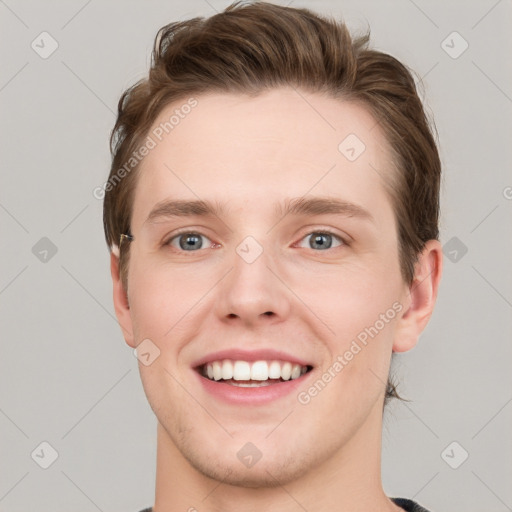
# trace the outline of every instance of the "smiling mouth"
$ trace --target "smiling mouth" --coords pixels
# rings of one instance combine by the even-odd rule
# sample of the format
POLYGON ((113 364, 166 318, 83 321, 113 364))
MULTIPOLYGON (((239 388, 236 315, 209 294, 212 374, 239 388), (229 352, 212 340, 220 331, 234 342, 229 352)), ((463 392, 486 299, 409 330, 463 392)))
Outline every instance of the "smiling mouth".
POLYGON ((233 360, 226 359, 222 360, 214 361, 199 366, 196 369, 201 375, 211 381, 223 383, 239 387, 260 387, 267 386, 289 381, 295 380, 312 370, 312 366, 295 364, 288 361, 275 360, 269 361, 261 360, 252 362, 240 360, 233 360))

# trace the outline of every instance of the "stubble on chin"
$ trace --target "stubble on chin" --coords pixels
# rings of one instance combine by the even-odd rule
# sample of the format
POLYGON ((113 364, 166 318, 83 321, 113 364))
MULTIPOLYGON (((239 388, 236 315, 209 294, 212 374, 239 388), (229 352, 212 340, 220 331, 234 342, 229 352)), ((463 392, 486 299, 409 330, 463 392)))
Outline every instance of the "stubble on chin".
POLYGON ((308 454, 308 450, 289 452, 285 454, 279 452, 279 447, 267 448, 268 453, 263 452, 260 460, 253 466, 248 468, 238 459, 236 451, 229 448, 222 452, 222 445, 229 446, 230 442, 220 443, 219 450, 207 450, 200 441, 195 439, 196 432, 194 427, 187 427, 181 426, 175 426, 176 435, 171 435, 165 425, 163 427, 168 436, 170 441, 192 468, 205 477, 214 481, 227 485, 246 488, 274 488, 288 484, 301 478, 319 462, 313 454, 308 454))

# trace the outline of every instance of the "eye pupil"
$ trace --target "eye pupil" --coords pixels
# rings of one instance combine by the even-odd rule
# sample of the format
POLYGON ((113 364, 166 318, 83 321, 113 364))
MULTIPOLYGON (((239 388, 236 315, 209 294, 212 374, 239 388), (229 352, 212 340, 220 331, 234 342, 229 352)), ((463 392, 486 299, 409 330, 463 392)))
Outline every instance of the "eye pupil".
MULTIPOLYGON (((202 239, 203 235, 191 232, 188 232, 181 235, 177 235, 174 239, 178 239, 180 250, 191 252, 202 248, 203 244, 202 239)), ((335 236, 327 232, 320 232, 312 232, 308 235, 310 248, 324 250, 332 248, 333 243, 333 239, 335 236)))
POLYGON ((188 250, 197 248, 201 248, 202 244, 200 235, 194 234, 187 234, 180 236, 179 241, 180 248, 184 250, 188 250))
POLYGON ((332 235, 331 235, 327 233, 315 233, 312 237, 312 247, 315 248, 330 248, 332 244, 332 235), (313 245, 316 245, 316 247, 313 247, 313 245), (327 239, 327 242, 324 240, 327 239))

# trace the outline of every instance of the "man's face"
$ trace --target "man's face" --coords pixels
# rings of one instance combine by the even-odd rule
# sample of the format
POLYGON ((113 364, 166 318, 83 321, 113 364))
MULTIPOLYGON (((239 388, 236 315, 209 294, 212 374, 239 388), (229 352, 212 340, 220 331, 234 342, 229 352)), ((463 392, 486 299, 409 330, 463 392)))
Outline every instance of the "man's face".
POLYGON ((139 364, 145 393, 174 450, 204 475, 224 481, 250 486, 282 484, 301 475, 330 458, 349 456, 351 448, 364 439, 376 439, 393 345, 408 298, 408 288, 401 278, 395 218, 384 182, 393 172, 385 140, 375 120, 361 106, 283 87, 254 97, 226 94, 197 96, 197 105, 159 142, 153 131, 186 101, 165 108, 149 133, 157 143, 143 161, 134 199, 128 295, 133 346, 147 339, 161 352, 151 365, 139 364), (159 216, 146 220, 155 207, 167 201, 200 201, 223 207, 216 215, 159 216), (346 204, 336 213, 313 209, 285 214, 292 199, 332 199, 346 204), (269 365, 252 362, 278 360, 281 379, 268 381, 265 386, 245 387, 248 369, 261 379, 269 365), (231 374, 226 360, 233 361, 239 380, 209 380, 201 364, 216 361, 215 376, 231 374), (286 362, 299 363, 300 378, 282 381, 288 373, 286 362))

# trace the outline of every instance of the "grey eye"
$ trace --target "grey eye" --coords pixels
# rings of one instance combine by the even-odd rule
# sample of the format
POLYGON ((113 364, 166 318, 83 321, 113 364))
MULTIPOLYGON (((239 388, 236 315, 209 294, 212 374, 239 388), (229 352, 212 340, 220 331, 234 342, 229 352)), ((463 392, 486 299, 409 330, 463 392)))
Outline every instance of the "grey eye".
POLYGON ((307 248, 315 249, 320 250, 324 250, 329 249, 333 247, 333 241, 339 240, 338 246, 342 244, 342 240, 335 235, 327 232, 317 231, 319 232, 313 232, 307 235, 303 240, 307 240, 309 237, 309 243, 307 248))
POLYGON ((168 244, 173 246, 177 248, 174 242, 177 240, 179 244, 179 248, 184 251, 194 252, 194 251, 202 248, 204 244, 202 240, 203 238, 209 241, 209 239, 203 235, 196 233, 191 232, 189 233, 183 233, 176 236, 169 240, 168 244))

